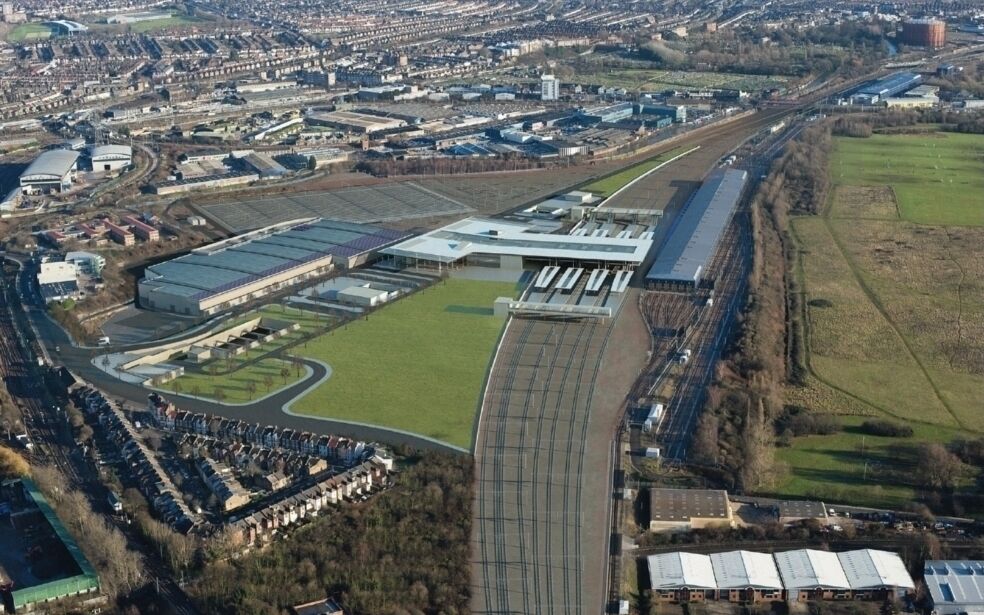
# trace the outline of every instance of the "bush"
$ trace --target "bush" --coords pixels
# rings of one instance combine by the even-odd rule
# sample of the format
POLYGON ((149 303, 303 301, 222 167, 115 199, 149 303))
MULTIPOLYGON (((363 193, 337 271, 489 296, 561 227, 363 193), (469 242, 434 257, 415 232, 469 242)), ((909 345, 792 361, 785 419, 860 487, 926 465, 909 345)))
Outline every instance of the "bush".
POLYGON ((786 406, 782 414, 776 421, 775 425, 777 434, 787 440, 790 436, 821 435, 828 435, 838 432, 841 428, 839 423, 833 415, 812 413, 799 406, 786 406))
POLYGON ((808 306, 819 308, 828 308, 833 307, 833 303, 829 299, 816 298, 818 299, 813 299, 808 302, 808 306))
POLYGON ((900 424, 885 420, 869 420, 862 423, 860 427, 861 431, 869 435, 885 437, 904 438, 908 438, 914 435, 913 429, 909 425, 900 424))

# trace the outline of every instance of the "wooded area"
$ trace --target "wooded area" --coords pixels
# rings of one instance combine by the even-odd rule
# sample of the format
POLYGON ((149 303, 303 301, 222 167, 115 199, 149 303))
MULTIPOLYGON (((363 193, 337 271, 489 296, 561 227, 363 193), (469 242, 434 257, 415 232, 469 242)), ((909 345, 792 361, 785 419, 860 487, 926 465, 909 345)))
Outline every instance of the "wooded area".
POLYGON ((192 591, 204 612, 216 614, 286 614, 288 606, 330 596, 340 599, 347 614, 368 615, 464 614, 468 612, 472 465, 471 458, 426 452, 401 471, 394 487, 362 504, 332 509, 285 539, 239 559, 219 561, 207 565, 192 591))

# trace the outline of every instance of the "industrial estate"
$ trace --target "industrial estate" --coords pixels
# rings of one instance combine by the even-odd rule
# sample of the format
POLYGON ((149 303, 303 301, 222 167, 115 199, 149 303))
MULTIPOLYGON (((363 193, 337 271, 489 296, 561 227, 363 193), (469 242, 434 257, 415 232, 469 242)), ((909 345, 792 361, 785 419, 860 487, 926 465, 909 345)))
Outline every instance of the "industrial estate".
POLYGON ((106 2, 0 2, 0 375, 0 613, 346 614, 743 615, 970 615, 984 610, 984 10, 972 2, 759 2, 690 0, 620 4, 486 0, 421 2, 106 2))

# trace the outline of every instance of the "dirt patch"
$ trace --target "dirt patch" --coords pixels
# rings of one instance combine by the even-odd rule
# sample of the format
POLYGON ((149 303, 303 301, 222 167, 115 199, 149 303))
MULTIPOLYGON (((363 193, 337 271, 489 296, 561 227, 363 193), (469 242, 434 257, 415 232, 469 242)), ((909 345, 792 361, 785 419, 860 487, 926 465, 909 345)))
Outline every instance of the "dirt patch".
POLYGON ((890 186, 838 186, 835 190, 833 200, 831 204, 831 217, 840 218, 869 218, 895 220, 899 219, 898 205, 894 191, 890 186))

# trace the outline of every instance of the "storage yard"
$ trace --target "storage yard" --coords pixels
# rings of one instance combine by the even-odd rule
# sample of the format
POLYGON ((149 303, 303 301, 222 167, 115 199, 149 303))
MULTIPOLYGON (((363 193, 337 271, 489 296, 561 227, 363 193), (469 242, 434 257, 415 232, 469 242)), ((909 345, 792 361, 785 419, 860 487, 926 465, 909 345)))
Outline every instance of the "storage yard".
POLYGON ((291 220, 308 217, 321 217, 356 223, 379 223, 469 213, 473 210, 470 206, 412 182, 396 184, 345 188, 328 192, 299 193, 289 196, 274 196, 221 203, 199 205, 198 209, 207 217, 231 232, 242 232, 291 220))

